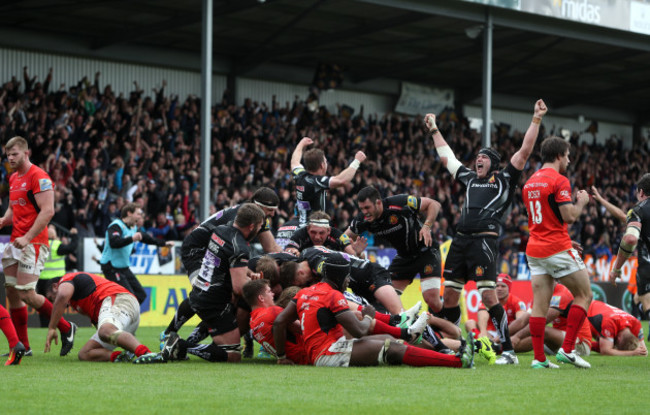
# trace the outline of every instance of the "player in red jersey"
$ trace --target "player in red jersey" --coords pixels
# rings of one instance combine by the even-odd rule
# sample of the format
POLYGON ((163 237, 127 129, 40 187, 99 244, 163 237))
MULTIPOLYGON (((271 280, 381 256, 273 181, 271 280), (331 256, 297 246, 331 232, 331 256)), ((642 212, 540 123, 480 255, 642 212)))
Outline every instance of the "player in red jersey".
MULTIPOLYGON (((283 308, 275 305, 273 300, 274 295, 270 287, 269 281, 265 279, 251 280, 243 286, 243 296, 247 303, 251 306, 250 325, 254 339, 270 354, 277 357, 272 330, 275 319, 282 312, 283 308)), ((302 335, 298 321, 297 320, 289 324, 288 331, 286 335, 285 351, 288 359, 297 364, 305 365, 309 363, 303 344, 302 335)))
POLYGON ((553 283, 556 278, 569 289, 574 296, 574 301, 568 313, 566 334, 563 343, 556 356, 557 360, 564 363, 569 363, 582 368, 587 368, 591 366, 574 352, 576 336, 586 317, 592 294, 587 271, 578 251, 574 247, 568 233, 568 224, 576 221, 589 200, 586 190, 578 190, 576 204, 572 204, 571 187, 568 179, 561 174, 566 173, 569 162, 569 143, 558 137, 547 137, 541 145, 542 168, 533 174, 526 183, 522 190, 524 204, 528 210, 528 221, 530 232, 530 238, 526 249, 526 253, 532 277, 532 284, 534 299, 529 323, 535 357, 532 363, 533 368, 550 368, 544 352, 544 332, 546 324, 546 317, 553 291, 553 283))
POLYGON ((136 339, 134 335, 139 325, 140 315, 140 307, 136 297, 125 288, 118 284, 94 274, 79 272, 66 274, 57 281, 53 282, 48 291, 48 296, 54 304, 45 345, 45 353, 49 352, 52 340, 58 344, 58 337, 56 331, 56 322, 63 315, 65 308, 69 305, 81 313, 90 317, 92 324, 97 327, 97 331, 81 349, 78 356, 81 361, 106 361, 121 362, 130 361, 135 357, 132 363, 153 363, 164 362, 159 354, 153 353, 136 339), (113 351, 117 345, 121 347, 128 352, 113 351))
MULTIPOLYGON (((562 345, 566 335, 567 317, 574 300, 574 297, 568 289, 563 285, 556 282, 547 315, 546 319, 547 323, 552 323, 552 326, 545 327, 545 345, 552 351, 556 353, 562 345)), ((589 356, 591 348, 591 333, 589 322, 585 319, 578 332, 576 339, 575 349, 577 354, 581 356, 589 356)), ((529 326, 525 326, 512 337, 516 352, 527 352, 533 349, 532 340, 530 333, 529 326)), ((529 323, 529 315, 527 313, 522 319, 525 325, 529 323)))
POLYGON ((640 321, 630 314, 622 310, 600 301, 593 301, 590 306, 588 312, 588 319, 592 329, 592 333, 597 340, 593 345, 593 350, 605 355, 620 356, 647 356, 648 352, 643 339, 644 335, 640 321))
MULTIPOLYGON (((26 355, 31 355, 27 331, 28 312, 26 304, 49 318, 52 312, 52 303, 34 290, 49 253, 47 225, 54 214, 54 194, 52 181, 45 171, 30 162, 28 143, 23 137, 15 136, 6 143, 5 149, 10 167, 14 171, 9 178, 10 193, 9 197, 10 203, 4 216, 0 218, 0 228, 9 225, 13 226, 10 242, 5 248, 2 260, 7 298, 10 304, 10 314, 20 340, 27 349, 26 355)), ((62 335, 61 356, 67 355, 73 347, 76 325, 61 318, 56 324, 62 335)))
POLYGON ((350 309, 343 294, 349 282, 350 274, 350 264, 344 260, 340 261, 333 257, 329 257, 318 266, 318 273, 322 277, 322 281, 312 286, 300 290, 275 321, 273 328, 275 346, 279 364, 292 364, 286 354, 286 329, 292 321, 299 320, 305 346, 310 363, 317 366, 372 366, 385 363, 397 365, 424 366, 473 367, 473 354, 474 350, 472 334, 468 335, 469 340, 458 355, 448 355, 407 345, 387 335, 368 335, 372 322, 372 317, 367 315, 360 321, 350 309), (347 340, 344 334, 344 329, 355 338, 347 340))

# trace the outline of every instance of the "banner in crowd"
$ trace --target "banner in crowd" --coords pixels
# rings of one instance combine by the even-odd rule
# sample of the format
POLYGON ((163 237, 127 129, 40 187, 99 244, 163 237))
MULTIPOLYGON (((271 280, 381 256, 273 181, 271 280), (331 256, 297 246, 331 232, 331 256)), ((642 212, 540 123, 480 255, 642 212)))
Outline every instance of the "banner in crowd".
POLYGON ((440 114, 446 108, 452 108, 454 104, 454 91, 451 89, 440 89, 406 82, 402 82, 401 93, 395 108, 395 112, 412 115, 431 113, 440 114))
MULTIPOLYGON (((134 274, 163 274, 170 275, 184 273, 179 256, 181 242, 175 242, 174 247, 158 247, 154 245, 149 245, 138 242, 134 242, 134 251, 130 257, 130 267, 134 274)), ((83 262, 79 267, 85 271, 95 273, 102 273, 101 268, 99 263, 102 253, 97 245, 103 245, 103 238, 84 238, 83 243, 83 262)))

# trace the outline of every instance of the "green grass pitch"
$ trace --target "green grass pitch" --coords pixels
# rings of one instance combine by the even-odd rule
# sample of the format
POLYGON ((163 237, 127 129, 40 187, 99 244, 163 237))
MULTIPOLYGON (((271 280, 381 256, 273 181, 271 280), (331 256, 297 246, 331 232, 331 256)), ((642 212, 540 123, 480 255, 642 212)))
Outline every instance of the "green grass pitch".
MULTIPOLYGON (((244 359, 244 363, 236 365, 209 363, 193 356, 190 361, 148 365, 79 362, 75 355, 94 330, 90 328, 81 328, 70 357, 58 357, 58 345, 53 353, 43 354, 46 329, 30 329, 29 334, 34 356, 24 358, 19 366, 1 367, 0 372, 0 414, 119 414, 319 414, 323 413, 354 414, 570 414, 646 413, 648 405, 647 393, 650 382, 650 357, 606 357, 595 354, 586 359, 593 365, 589 371, 564 365, 559 370, 531 370, 532 353, 519 354, 520 366, 490 366, 478 356, 474 370, 439 368, 382 367, 366 368, 327 368, 278 366, 270 359, 244 359)), ((161 328, 143 327, 138 330, 138 337, 153 350, 158 350, 158 338, 161 328)), ((6 341, 0 338, 0 354, 9 350, 6 341)), ((180 335, 188 335, 190 328, 184 328, 180 335)))

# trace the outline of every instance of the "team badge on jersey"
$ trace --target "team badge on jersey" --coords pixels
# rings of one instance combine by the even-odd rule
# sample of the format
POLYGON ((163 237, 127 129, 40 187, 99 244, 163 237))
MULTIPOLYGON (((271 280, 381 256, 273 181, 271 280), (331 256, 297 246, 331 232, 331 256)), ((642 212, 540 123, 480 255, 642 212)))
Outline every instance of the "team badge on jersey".
POLYGON ((418 204, 417 197, 413 196, 408 196, 407 201, 407 205, 412 209, 417 210, 418 208, 418 204))
POLYGON ((316 269, 316 273, 320 275, 322 275, 323 268, 325 261, 320 261, 322 262, 319 262, 316 269))
POLYGON ((427 275, 432 274, 433 272, 433 266, 429 264, 427 264, 424 268, 424 274, 427 275))
POLYGON ((398 220, 398 218, 396 216, 392 215, 389 218, 389 222, 392 226, 393 225, 397 224, 398 220))
POLYGON ((52 190, 53 189, 51 180, 47 178, 41 178, 43 179, 39 179, 39 187, 41 192, 48 190, 52 190))
POLYGON ((475 273, 476 277, 482 277, 484 274, 484 268, 481 266, 477 266, 475 270, 475 273))
POLYGON ((494 174, 492 175, 491 176, 488 181, 488 183, 494 183, 496 179, 494 174))

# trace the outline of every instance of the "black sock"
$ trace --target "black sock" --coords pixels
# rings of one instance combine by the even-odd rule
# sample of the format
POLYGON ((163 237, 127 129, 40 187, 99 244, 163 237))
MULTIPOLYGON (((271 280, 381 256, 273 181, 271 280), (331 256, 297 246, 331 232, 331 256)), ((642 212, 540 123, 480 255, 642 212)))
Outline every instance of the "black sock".
POLYGON ((492 322, 499 335, 504 352, 509 352, 513 351, 513 346, 512 346, 509 334, 507 319, 503 306, 499 302, 488 310, 492 322))
POLYGON ((423 339, 431 343, 435 351, 439 352, 445 350, 449 349, 442 341, 442 340, 431 326, 427 326, 423 334, 423 339))
POLYGON ((440 316, 445 319, 453 323, 459 327, 461 316, 461 309, 459 305, 454 307, 443 307, 440 312, 440 316))
POLYGON ((187 348, 187 353, 200 357, 211 362, 223 362, 228 360, 228 356, 226 351, 221 347, 213 343, 208 344, 201 344, 191 347, 187 348))
POLYGON ((191 318, 195 315, 194 311, 191 307, 188 299, 186 299, 181 302, 172 320, 169 325, 165 331, 165 333, 174 332, 178 332, 183 325, 191 318))
POLYGON ((187 342, 193 345, 197 344, 209 336, 209 329, 207 325, 202 320, 197 326, 190 334, 187 339, 187 342))
POLYGON ((411 340, 411 336, 408 331, 408 328, 401 328, 401 332, 400 339, 404 340, 409 341, 411 340))
MULTIPOLYGON (((389 323, 388 324, 395 327, 399 325, 401 322, 401 315, 391 315, 389 319, 389 323)), ((48 323, 49 325, 49 321, 48 319, 48 323)))

